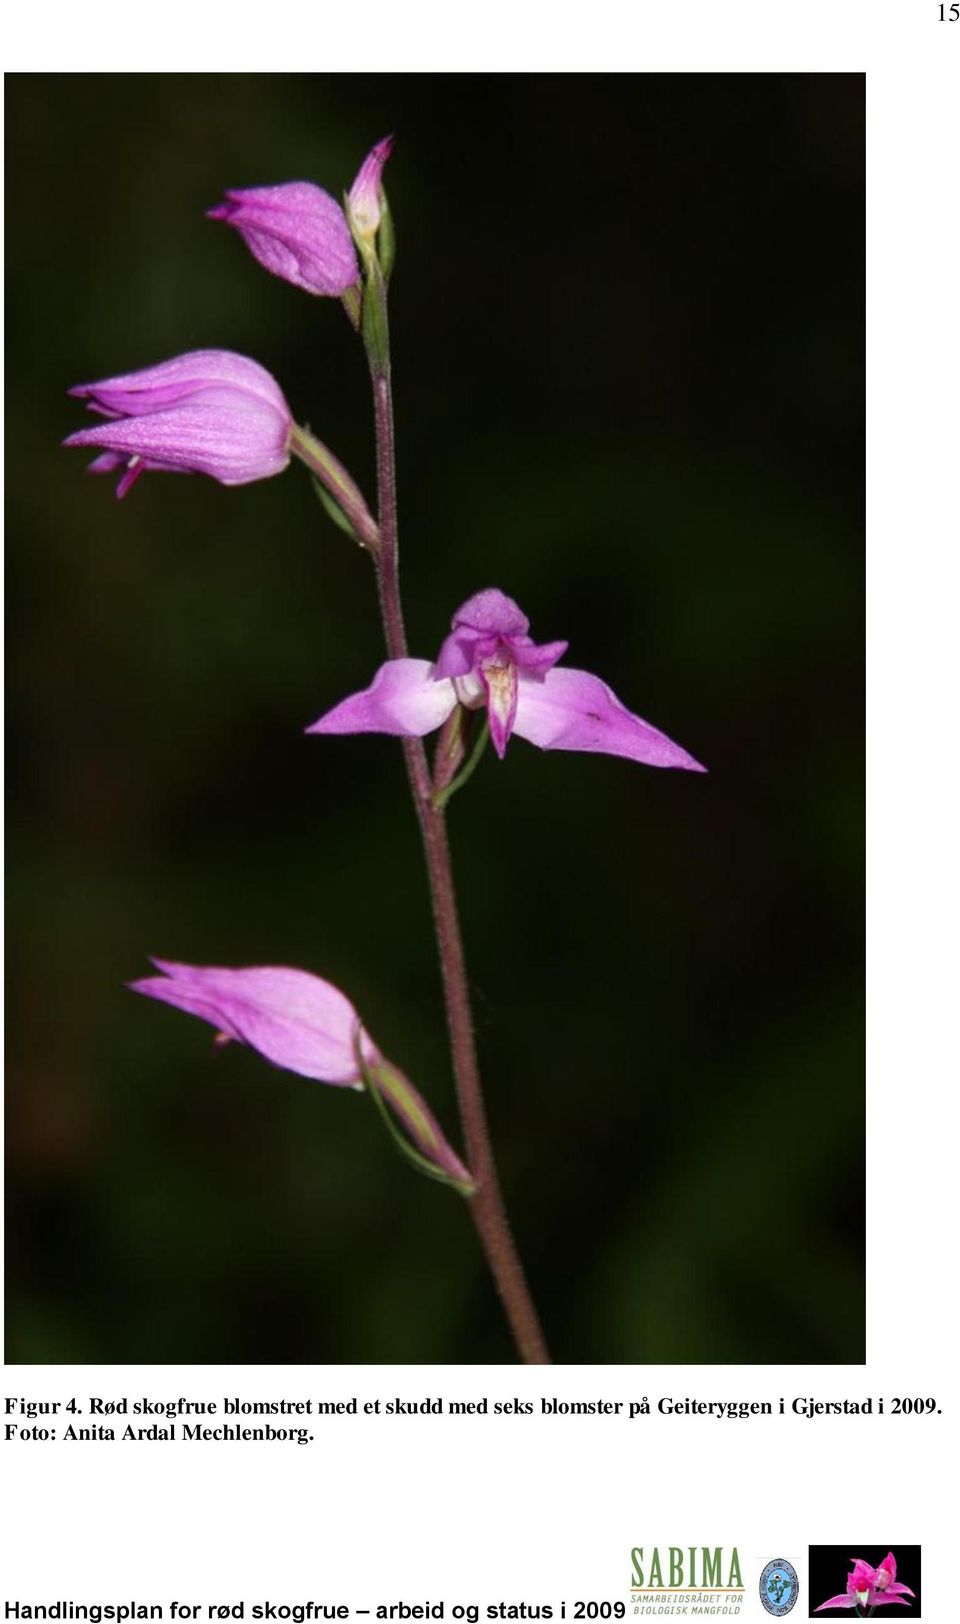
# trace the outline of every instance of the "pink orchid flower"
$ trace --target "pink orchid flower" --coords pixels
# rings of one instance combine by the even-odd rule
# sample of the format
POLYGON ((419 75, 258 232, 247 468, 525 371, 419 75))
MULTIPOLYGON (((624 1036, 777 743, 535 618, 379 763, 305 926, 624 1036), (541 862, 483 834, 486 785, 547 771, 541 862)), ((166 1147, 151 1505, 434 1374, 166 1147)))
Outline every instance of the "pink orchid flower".
POLYGON ((282 472, 289 462, 292 416, 281 389, 269 373, 255 361, 229 351, 200 349, 136 372, 76 386, 68 393, 88 401, 88 408, 107 421, 69 435, 63 445, 100 448, 100 453, 88 467, 94 473, 123 470, 116 494, 122 498, 145 470, 203 473, 226 485, 240 485, 282 472))
POLYGON ((153 958, 158 974, 129 983, 130 989, 194 1015, 215 1027, 222 1041, 236 1041, 254 1049, 272 1065, 310 1079, 361 1090, 369 1083, 392 1111, 419 1152, 437 1172, 466 1193, 473 1189, 472 1177, 447 1142, 429 1107, 401 1072, 386 1059, 363 1026, 351 1001, 332 984, 303 970, 279 967, 230 968, 193 966, 153 958))
POLYGON ((878 1567, 874 1568, 862 1559, 854 1559, 844 1592, 828 1599, 814 1610, 820 1612, 830 1608, 851 1609, 859 1607, 864 1610, 887 1604, 909 1605, 905 1598, 915 1595, 909 1587, 896 1581, 896 1562, 892 1550, 878 1567))
POLYGON ((690 754, 628 709, 599 677, 558 664, 568 645, 562 640, 537 646, 528 634, 528 620, 514 601, 494 587, 473 595, 453 616, 452 629, 434 662, 407 658, 387 661, 377 672, 370 687, 341 701, 306 730, 318 734, 382 733, 420 737, 440 728, 459 704, 469 709, 486 707, 494 749, 502 759, 513 732, 544 750, 557 749, 613 754, 654 766, 706 771, 690 754))
MULTIPOLYGON (((310 181, 293 181, 280 184, 228 190, 224 202, 207 211, 208 217, 225 222, 237 230, 256 260, 271 273, 314 295, 340 297, 359 280, 359 268, 350 224, 343 208, 329 193, 310 181)), ((363 162, 347 198, 351 216, 361 236, 375 235, 380 219, 379 189, 381 173, 391 148, 391 137, 377 144, 363 162)))

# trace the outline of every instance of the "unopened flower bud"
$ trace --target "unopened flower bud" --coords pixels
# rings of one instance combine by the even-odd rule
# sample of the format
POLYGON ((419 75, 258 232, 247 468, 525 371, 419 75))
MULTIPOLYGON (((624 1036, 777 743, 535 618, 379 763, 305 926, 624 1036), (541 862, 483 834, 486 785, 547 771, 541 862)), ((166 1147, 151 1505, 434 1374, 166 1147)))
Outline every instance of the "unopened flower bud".
POLYGON ((322 978, 295 968, 268 966, 233 968, 189 965, 155 958, 157 974, 130 983, 130 989, 203 1019, 214 1027, 219 1039, 245 1044, 276 1067, 323 1083, 369 1091, 396 1141, 418 1167, 468 1196, 474 1192, 474 1180, 445 1138, 429 1107, 407 1078, 385 1057, 362 1024, 355 1008, 343 992, 322 978))
POLYGON ((252 254, 268 271, 315 295, 340 296, 359 279, 359 271, 350 231, 342 209, 326 191, 311 182, 296 181, 275 185, 226 191, 226 201, 207 211, 208 217, 232 225, 240 234, 252 254))
POLYGON ((384 167, 392 149, 393 137, 388 136, 376 144, 364 160, 354 180, 346 199, 347 215, 355 241, 364 255, 372 251, 384 214, 381 180, 384 167))

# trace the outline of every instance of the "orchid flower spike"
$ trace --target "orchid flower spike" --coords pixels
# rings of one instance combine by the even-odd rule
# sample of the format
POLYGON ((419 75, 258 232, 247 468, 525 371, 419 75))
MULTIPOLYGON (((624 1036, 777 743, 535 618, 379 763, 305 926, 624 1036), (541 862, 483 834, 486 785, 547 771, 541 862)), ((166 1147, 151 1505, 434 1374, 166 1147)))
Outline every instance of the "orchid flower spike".
POLYGON ((820 1612, 830 1609, 869 1609, 888 1604, 910 1605, 906 1598, 915 1595, 909 1587, 896 1581, 896 1563, 894 1555, 891 1551, 876 1569, 862 1559, 854 1559, 844 1592, 829 1598, 814 1610, 820 1612))
POLYGON ((407 658, 388 661, 377 672, 370 687, 341 701, 306 730, 313 734, 343 734, 374 732, 419 737, 440 728, 459 704, 468 709, 486 708, 493 745, 502 759, 513 732, 544 750, 556 749, 613 754, 654 766, 706 771, 690 754, 628 709, 599 677, 558 664, 568 645, 562 641, 537 645, 528 634, 528 620, 514 601, 494 587, 473 595, 454 615, 451 630, 434 662, 407 658))
POLYGON ((255 361, 229 351, 200 349, 136 372, 74 387, 69 394, 87 400, 89 409, 107 421, 69 435, 63 445, 99 447, 100 453, 89 466, 91 472, 107 473, 123 469, 116 495, 122 498, 145 470, 203 473, 226 485, 239 485, 281 473, 288 464, 293 419, 281 389, 271 375, 255 361))
POLYGON ((235 1041, 251 1047, 275 1067, 336 1086, 375 1090, 434 1173, 467 1194, 473 1191, 472 1177, 447 1142, 430 1109, 402 1073, 386 1059, 363 1026, 351 1001, 331 983, 300 969, 272 967, 229 968, 192 966, 153 958, 158 974, 129 983, 130 989, 190 1013, 216 1027, 221 1041, 235 1041))

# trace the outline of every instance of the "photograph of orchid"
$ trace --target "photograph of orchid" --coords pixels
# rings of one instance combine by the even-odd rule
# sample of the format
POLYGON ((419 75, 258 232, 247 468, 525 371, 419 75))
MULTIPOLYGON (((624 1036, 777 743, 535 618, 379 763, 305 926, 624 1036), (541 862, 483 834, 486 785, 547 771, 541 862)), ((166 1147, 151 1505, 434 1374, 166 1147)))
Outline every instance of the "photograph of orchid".
POLYGON ((543 749, 607 753, 655 767, 703 770, 691 755, 627 708, 598 676, 560 665, 567 642, 534 643, 523 610, 497 587, 480 590, 457 609, 435 661, 409 658, 400 589, 391 370, 387 292, 394 256, 394 234, 382 178, 393 141, 386 136, 366 156, 341 208, 324 189, 302 180, 232 192, 209 215, 234 227, 260 265, 311 294, 341 300, 364 341, 373 389, 378 496, 375 519, 343 463, 293 419, 278 383, 253 360, 226 351, 199 350, 133 373, 72 388, 103 421, 69 435, 64 444, 96 450, 91 471, 120 475, 116 495, 123 498, 145 470, 202 473, 230 486, 272 477, 297 456, 314 476, 343 528, 372 558, 388 657, 367 689, 340 701, 307 730, 314 735, 380 733, 402 737, 412 797, 423 841, 467 1164, 452 1150, 424 1098, 374 1044, 346 996, 320 977, 284 967, 216 968, 154 961, 161 975, 131 982, 132 989, 211 1022, 222 1039, 248 1044, 277 1067, 335 1085, 368 1090, 415 1166, 466 1197, 519 1354, 524 1363, 548 1363, 547 1346, 504 1208, 485 1111, 445 816, 447 801, 471 776, 488 737, 501 760, 513 732, 543 749), (432 765, 420 740, 440 730, 432 765))
POLYGON ((35 1361, 432 1362, 859 1361, 863 1355, 862 1163, 850 1151, 862 1131, 858 640, 862 405, 859 386, 862 76, 580 76, 565 85, 546 76, 157 75, 12 78, 11 388, 22 405, 9 429, 13 626, 11 919, 15 954, 8 1143, 8 1357, 35 1361), (70 243, 70 285, 58 274, 54 240, 70 243))

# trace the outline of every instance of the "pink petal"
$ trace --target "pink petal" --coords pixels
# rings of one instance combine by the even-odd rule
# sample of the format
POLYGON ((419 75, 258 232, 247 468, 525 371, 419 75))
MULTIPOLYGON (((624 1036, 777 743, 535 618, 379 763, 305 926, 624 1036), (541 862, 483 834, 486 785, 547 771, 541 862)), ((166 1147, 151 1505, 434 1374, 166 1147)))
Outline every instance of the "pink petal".
POLYGON ((627 709, 609 687, 594 675, 566 667, 554 667, 540 681, 520 675, 519 693, 514 732, 544 750, 557 749, 608 753, 658 767, 683 768, 696 771, 706 771, 689 753, 627 709))
POLYGON ((483 658, 491 655, 496 651, 499 641, 514 637, 521 638, 527 633, 529 622, 517 604, 497 588, 487 588, 475 594, 457 609, 452 619, 452 629, 442 646, 436 662, 436 675, 453 677, 466 674, 483 658))
POLYGON ((529 631, 529 621, 515 601, 497 588, 486 588, 476 593, 457 609, 452 619, 452 629, 467 627, 478 633, 495 635, 499 637, 523 636, 529 631))
POLYGON ((343 210, 329 194, 312 182, 297 181, 275 185, 227 191, 227 202, 207 211, 210 218, 224 221, 239 231, 251 253, 268 271, 309 292, 319 295, 338 296, 358 280, 359 272, 352 238, 343 210))
POLYGON ((289 462, 289 419, 264 398, 223 386, 213 386, 190 394, 183 402, 79 430, 65 439, 64 446, 96 446, 128 456, 136 455, 174 468, 204 473, 227 485, 237 485, 272 476, 284 470, 289 462))
POLYGON ((149 470, 182 473, 191 472, 186 468, 178 468, 154 460, 137 457, 132 459, 129 455, 108 451, 97 456, 87 466, 87 472, 98 474, 114 472, 118 469, 123 470, 115 492, 118 499, 122 499, 140 476, 149 470), (131 460, 135 464, 131 468, 131 460))
POLYGON ((135 458, 130 460, 116 487, 116 499, 123 499, 141 476, 147 469, 147 465, 143 458, 135 458))
POLYGON ((847 1580, 847 1589, 852 1592, 869 1588, 873 1586, 876 1570, 863 1559, 853 1559, 853 1565, 847 1580))
POLYGON ((268 371, 251 358, 230 351, 207 349, 192 351, 140 370, 73 387, 67 392, 75 397, 91 399, 98 406, 122 415, 151 410, 186 398, 198 389, 221 383, 259 397, 289 419, 290 412, 280 387, 268 371))
POLYGON ((894 1594, 889 1590, 884 1591, 876 1591, 872 1598, 871 1605, 873 1607, 890 1604, 898 1604, 906 1606, 910 1605, 909 1601, 899 1594, 894 1594))
MULTIPOLYGON (((249 1045, 274 1065, 309 1078, 343 1086, 357 1083, 359 1074, 354 1045, 359 1019, 350 1001, 330 983, 301 970, 278 967, 227 968, 189 966, 162 960, 153 961, 162 974, 130 983, 131 989, 200 1017, 235 1040, 249 1045)), ((376 1047, 365 1038, 372 1061, 378 1058, 376 1047)))
MULTIPOLYGON (((480 640, 477 634, 471 630, 456 629, 444 639, 435 664, 435 676, 440 677, 451 677, 465 675, 473 669, 480 640)), ((490 639, 484 652, 493 653, 496 647, 496 639, 490 639)))
POLYGON ((881 1570, 885 1570, 891 1581, 896 1580, 896 1562, 894 1553, 890 1551, 878 1567, 877 1571, 879 1575, 881 1570))
POLYGON ((835 1608, 852 1609, 858 1605, 855 1595, 845 1592, 827 1600, 816 1608, 815 1612, 821 1612, 828 1608, 835 1608))
POLYGON ((119 453, 107 451, 97 455, 87 466, 87 472, 99 474, 112 472, 126 465, 129 459, 119 453))
POLYGON ((531 674, 542 675, 560 660, 566 652, 569 645, 566 640, 558 640, 541 645, 533 644, 529 638, 510 640, 509 647, 519 668, 531 674))
POLYGON ((452 682, 446 680, 434 681, 432 662, 407 658, 387 662, 378 670, 370 687, 341 701, 305 731, 316 734, 346 734, 376 732, 402 736, 421 737, 440 727, 452 712, 457 702, 452 682))

